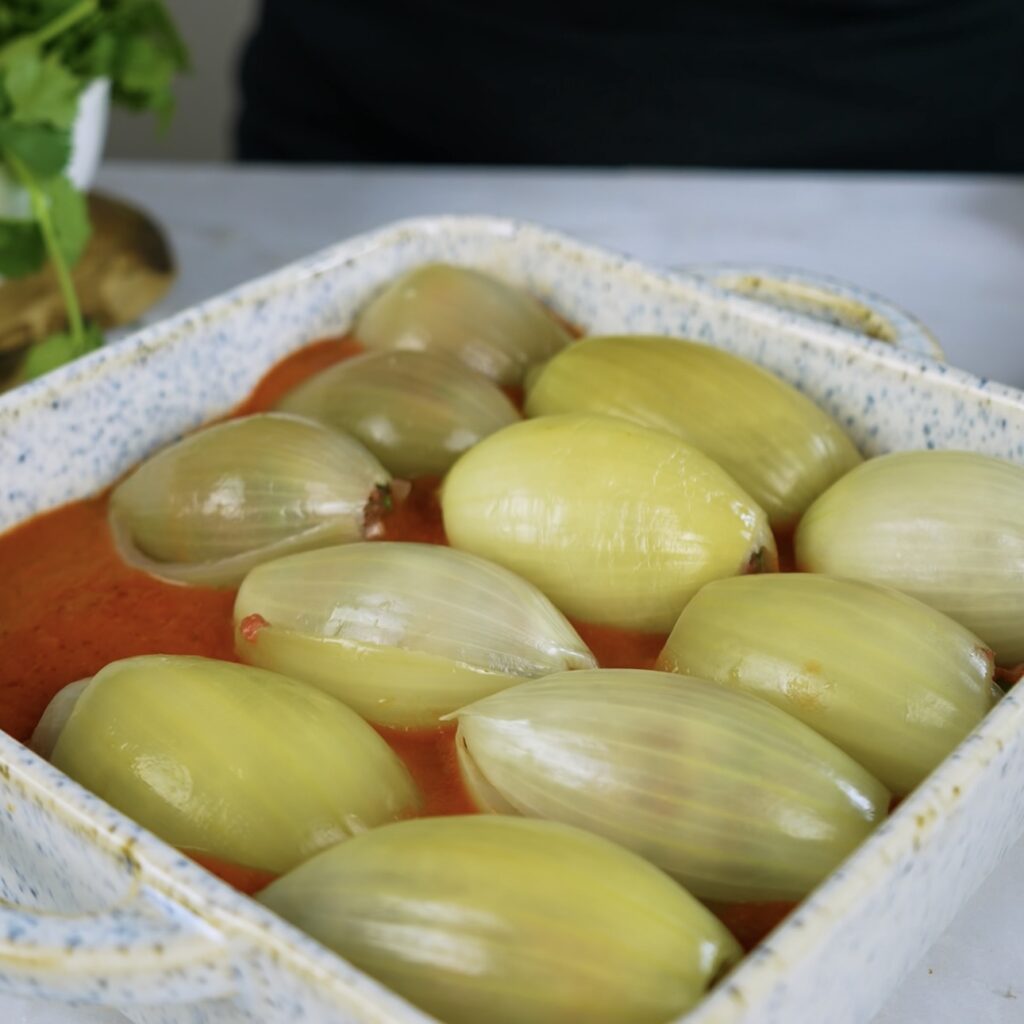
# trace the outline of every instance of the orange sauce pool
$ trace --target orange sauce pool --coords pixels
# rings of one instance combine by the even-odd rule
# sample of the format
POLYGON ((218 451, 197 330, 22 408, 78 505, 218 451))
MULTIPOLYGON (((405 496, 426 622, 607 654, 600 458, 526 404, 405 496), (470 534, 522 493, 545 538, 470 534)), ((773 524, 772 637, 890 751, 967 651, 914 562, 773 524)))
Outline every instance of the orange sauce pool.
MULTIPOLYGON (((117 554, 107 528, 107 493, 44 513, 0 537, 0 728, 26 742, 51 698, 66 684, 93 675, 111 661, 142 654, 190 654, 235 661, 232 612, 236 591, 166 584, 124 564, 117 554)), ((381 728, 377 730, 403 760, 422 790, 425 815, 472 813, 474 809, 457 770, 453 728, 412 732, 381 728)), ((362 351, 362 347, 349 337, 315 342, 277 364, 232 415, 239 416, 268 410, 286 392, 316 372, 362 351)), ((383 520, 383 539, 446 544, 435 478, 414 481, 410 493, 383 520)), ((651 668, 667 637, 573 622, 602 667, 651 668)), ((749 949, 781 919, 789 904, 714 908, 749 949)), ((270 874, 186 850, 189 856, 245 893, 253 893, 273 879, 270 874)))

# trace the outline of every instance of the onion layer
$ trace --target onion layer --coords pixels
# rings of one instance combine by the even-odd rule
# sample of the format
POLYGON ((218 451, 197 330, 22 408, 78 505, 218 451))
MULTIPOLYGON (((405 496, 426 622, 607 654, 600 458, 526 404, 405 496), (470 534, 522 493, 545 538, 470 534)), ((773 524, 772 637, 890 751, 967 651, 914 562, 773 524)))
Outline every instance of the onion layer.
POLYGON ((740 957, 740 948, 724 926, 674 882, 634 855, 592 835, 554 823, 479 817, 416 820, 382 828, 317 856, 261 892, 259 900, 358 967, 448 1024, 557 1024, 662 1024, 693 1007, 718 974, 740 957))
POLYGON ((484 810, 502 809, 493 795, 523 815, 561 821, 593 831, 644 855, 701 898, 734 902, 800 899, 828 874, 885 818, 890 796, 886 788, 851 758, 799 721, 759 699, 696 678, 635 670, 597 670, 551 676, 505 690, 458 712, 458 741, 471 792, 484 797, 484 810))

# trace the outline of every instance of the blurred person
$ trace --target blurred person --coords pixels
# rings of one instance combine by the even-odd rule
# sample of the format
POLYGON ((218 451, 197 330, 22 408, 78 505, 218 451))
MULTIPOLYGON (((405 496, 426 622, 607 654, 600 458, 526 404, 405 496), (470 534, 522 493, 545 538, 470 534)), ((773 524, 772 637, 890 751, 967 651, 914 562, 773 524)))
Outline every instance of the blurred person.
POLYGON ((1024 0, 566 0, 263 0, 261 19, 245 53, 242 68, 243 108, 237 135, 238 155, 245 160, 280 161, 542 165, 639 165, 881 170, 1024 171, 1024 0))

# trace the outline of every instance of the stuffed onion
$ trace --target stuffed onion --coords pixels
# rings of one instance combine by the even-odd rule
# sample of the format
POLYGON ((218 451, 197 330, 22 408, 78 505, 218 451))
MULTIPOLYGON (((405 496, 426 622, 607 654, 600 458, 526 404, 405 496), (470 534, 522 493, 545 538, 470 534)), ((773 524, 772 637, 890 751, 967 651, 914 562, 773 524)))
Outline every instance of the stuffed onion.
POLYGON ((861 462, 861 456, 839 425, 807 397, 757 365, 709 345, 665 337, 613 336, 587 338, 569 347, 547 363, 528 387, 526 410, 530 416, 585 412, 613 415, 677 435, 720 464, 766 512, 774 526, 793 526, 806 507, 835 480, 861 462))
POLYGON ((350 434, 364 444, 393 475, 409 480, 423 475, 442 476, 460 454, 491 433, 521 418, 509 399, 496 385, 457 361, 424 352, 400 351, 372 352, 352 358, 319 373, 290 392, 276 407, 282 411, 303 415, 350 434))
POLYGON ((252 566, 289 552, 362 539, 373 525, 375 516, 390 503, 389 474, 358 441, 306 419, 282 414, 261 414, 233 420, 201 430, 150 457, 112 491, 109 522, 124 560, 158 577, 175 582, 219 586, 237 585, 252 566))
POLYGON ((59 769, 174 846, 236 864, 277 873, 284 872, 316 852, 370 828, 413 814, 419 805, 418 791, 403 764, 374 730, 340 702, 304 684, 260 669, 197 657, 144 656, 111 663, 84 687, 56 740, 51 759, 59 769))
POLYGON ((721 468, 697 450, 669 434, 614 418, 591 415, 560 415, 525 421, 495 433, 465 454, 450 471, 441 493, 444 524, 451 545, 500 563, 537 585, 564 613, 590 622, 667 634, 690 597, 707 581, 776 566, 776 547, 765 513, 721 468))
POLYGON ((658 668, 707 679, 761 697, 809 725, 849 754, 896 793, 907 794, 963 740, 994 704, 993 657, 975 635, 929 606, 887 587, 811 574, 778 574, 718 581, 703 588, 684 609, 659 659, 658 668))
POLYGON ((475 817, 458 817, 407 822, 381 828, 319 855, 268 887, 259 898, 264 904, 423 1009, 450 1024, 563 1024, 569 1020, 596 1024, 661 1024, 689 1010, 717 977, 740 956, 739 946, 721 923, 673 881, 635 855, 591 834, 549 822, 475 817))
POLYGON ((1024 468, 1004 460, 962 451, 899 452, 870 460, 832 486, 806 513, 795 536, 797 563, 806 570, 885 584, 911 595, 958 621, 994 650, 997 661, 1011 666, 1024 659, 1024 468))
POLYGON ((885 818, 891 794, 870 773, 804 724, 760 699, 700 679, 636 670, 597 670, 551 676, 505 690, 457 712, 457 746, 468 786, 484 810, 552 819, 585 828, 642 854, 703 899, 726 901, 799 900, 827 875, 885 818), (487 797, 493 791, 501 800, 496 806, 487 797))
POLYGON ((370 350, 410 350, 446 354, 456 357, 473 370, 503 385, 519 385, 528 367, 551 357, 572 341, 568 332, 531 296, 477 270, 439 263, 417 266, 390 283, 362 312, 355 324, 355 336, 370 350))
POLYGON ((595 659, 570 624, 540 591, 504 568, 469 554, 434 545, 377 542, 339 547, 290 556, 258 567, 244 580, 235 604, 236 648, 242 660, 302 679, 333 694, 369 720, 383 725, 407 727, 435 725, 441 715, 513 683, 558 671, 596 667, 595 659))

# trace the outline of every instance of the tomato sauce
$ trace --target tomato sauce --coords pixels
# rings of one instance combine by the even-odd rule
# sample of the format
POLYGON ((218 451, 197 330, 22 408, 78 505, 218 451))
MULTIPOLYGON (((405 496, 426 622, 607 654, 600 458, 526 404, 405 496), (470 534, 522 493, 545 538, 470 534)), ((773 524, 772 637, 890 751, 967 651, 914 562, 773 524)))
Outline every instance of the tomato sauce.
POLYGON ((185 855, 241 892, 251 896, 263 889, 279 876, 269 871, 244 866, 225 861, 208 854, 190 850, 182 850, 185 855))
MULTIPOLYGON (((94 674, 111 661, 142 654, 192 654, 234 661, 232 612, 236 591, 164 583, 122 563, 107 528, 108 493, 45 513, 0 537, 0 728, 26 742, 51 698, 66 684, 94 674)), ((414 732, 381 728, 377 730, 404 761, 422 791, 424 815, 472 813, 473 807, 459 775, 452 728, 414 732)), ((233 414, 237 416, 267 411, 288 391, 313 374, 364 350, 351 338, 333 338, 309 345, 276 365, 233 414)), ((382 518, 378 535, 385 539, 446 544, 435 478, 412 481, 410 491, 382 518)), ((573 622, 602 667, 651 668, 667 637, 573 622)), ((743 908, 715 908, 744 944, 753 945, 777 923, 785 911, 753 905, 743 908)), ((270 882, 274 875, 186 850, 188 856, 242 891, 251 894, 270 882)), ((510 389, 511 398, 521 405, 521 393, 510 389)))
POLYGON ((707 903, 708 907, 726 926, 745 950, 750 951, 771 931, 780 924, 797 905, 795 902, 777 901, 741 904, 707 903))
POLYGON ((189 654, 234 660, 232 633, 233 592, 200 588, 186 588, 157 581, 121 562, 107 529, 105 496, 68 505, 37 517, 0 538, 0 727, 21 741, 27 740, 50 699, 66 684, 94 674, 111 661, 149 653, 189 654))

